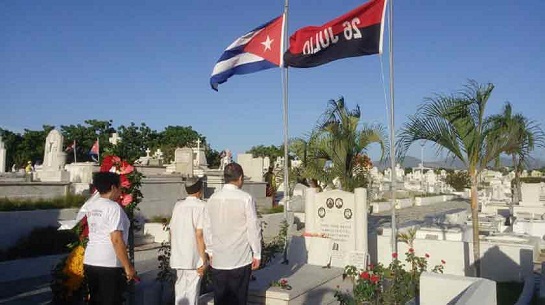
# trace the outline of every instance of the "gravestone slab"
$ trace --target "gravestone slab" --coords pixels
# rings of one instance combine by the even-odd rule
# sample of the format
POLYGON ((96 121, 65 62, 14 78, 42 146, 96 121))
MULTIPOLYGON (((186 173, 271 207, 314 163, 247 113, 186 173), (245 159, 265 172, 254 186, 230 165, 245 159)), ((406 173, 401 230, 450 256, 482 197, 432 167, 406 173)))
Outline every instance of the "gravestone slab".
POLYGON ((175 156, 174 161, 175 167, 175 171, 185 176, 193 176, 193 149, 186 147, 181 148, 177 148, 175 151, 175 156))
POLYGON ((6 151, 5 146, 2 140, 2 137, 0 137, 0 173, 4 173, 5 172, 6 162, 6 151))
POLYGON ((305 217, 306 236, 323 236, 331 240, 330 249, 324 250, 324 245, 315 247, 314 243, 325 243, 319 238, 310 237, 308 246, 309 252, 309 264, 315 264, 322 265, 321 256, 319 260, 313 261, 314 254, 310 251, 319 251, 326 252, 331 251, 330 258, 330 266, 343 268, 347 265, 352 264, 365 266, 365 261, 368 252, 367 239, 367 211, 366 190, 362 188, 356 189, 354 193, 337 190, 316 193, 315 189, 311 188, 306 190, 305 217))

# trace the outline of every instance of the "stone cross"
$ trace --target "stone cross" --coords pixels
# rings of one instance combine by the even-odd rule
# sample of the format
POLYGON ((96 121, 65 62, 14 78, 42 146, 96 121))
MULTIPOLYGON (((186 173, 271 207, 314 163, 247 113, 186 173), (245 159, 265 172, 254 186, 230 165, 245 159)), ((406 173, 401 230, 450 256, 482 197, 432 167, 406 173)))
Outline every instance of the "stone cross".
POLYGON ((148 147, 145 152, 146 152, 146 157, 150 158, 148 157, 150 157, 150 153, 151 151, 148 147))
POLYGON ((111 137, 109 138, 109 142, 113 145, 117 145, 118 141, 121 141, 122 139, 123 138, 119 137, 117 133, 113 133, 111 137))
POLYGON ((154 154, 154 156, 158 159, 162 160, 163 158, 163 153, 159 147, 154 154))

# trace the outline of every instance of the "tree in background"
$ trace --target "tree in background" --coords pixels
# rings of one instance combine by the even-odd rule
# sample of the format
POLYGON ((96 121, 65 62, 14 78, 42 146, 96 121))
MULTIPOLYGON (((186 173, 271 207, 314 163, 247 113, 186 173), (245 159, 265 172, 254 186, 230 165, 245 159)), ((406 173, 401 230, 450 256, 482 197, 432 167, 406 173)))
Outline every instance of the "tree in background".
POLYGON ((368 160, 364 156, 369 144, 376 143, 380 145, 382 157, 387 149, 387 137, 381 125, 370 125, 364 124, 360 127, 361 112, 359 106, 352 110, 347 109, 343 98, 336 100, 330 100, 327 108, 318 124, 311 134, 306 146, 307 162, 304 175, 309 178, 313 178, 332 186, 334 178, 339 178, 343 190, 352 191, 358 187, 363 187, 367 185, 367 177, 359 174, 358 167, 366 166, 364 160, 368 160))
MULTIPOLYGON (((197 147, 197 140, 201 141, 200 147, 205 147, 207 161, 210 167, 218 167, 220 161, 219 152, 211 148, 210 144, 206 142, 206 137, 194 130, 189 126, 168 126, 161 132, 152 129, 144 123, 138 125, 132 122, 128 126, 122 125, 118 127, 117 132, 121 140, 114 146, 108 140, 115 131, 112 120, 86 120, 83 124, 61 125, 60 131, 64 138, 64 149, 76 142, 76 157, 78 162, 92 161, 89 152, 98 137, 99 141, 101 154, 112 153, 132 162, 142 156, 146 156, 146 149, 155 150, 160 148, 163 152, 164 159, 167 163, 174 160, 174 152, 176 148, 185 146, 197 147)), ((6 147, 6 170, 10 170, 14 163, 18 168, 24 167, 27 161, 41 162, 44 154, 46 137, 55 126, 44 125, 42 130, 37 131, 25 129, 24 133, 20 134, 0 128, 0 134, 6 147)), ((74 162, 73 153, 67 153, 67 163, 74 162)))
POLYGON ((471 180, 469 174, 465 171, 461 171, 453 172, 455 171, 452 171, 448 172, 446 177, 444 181, 458 192, 463 191, 471 186, 471 180))
POLYGON ((268 156, 272 162, 273 161, 278 157, 283 157, 284 155, 283 145, 277 146, 273 145, 267 146, 261 145, 257 145, 259 146, 253 146, 245 153, 250 153, 252 154, 254 158, 259 157, 264 157, 268 156))
POLYGON ((127 126, 122 125, 118 128, 117 132, 121 140, 116 145, 112 145, 112 152, 116 155, 132 163, 140 157, 146 155, 146 149, 154 150, 160 147, 159 134, 157 131, 153 130, 144 123, 141 123, 138 127, 133 121, 127 126))
MULTIPOLYGON (((545 141, 545 136, 542 130, 536 122, 530 120, 519 113, 514 114, 511 105, 508 101, 504 106, 500 114, 489 116, 489 122, 492 132, 489 141, 504 143, 503 153, 511 156, 513 166, 515 173, 513 196, 512 203, 517 203, 521 200, 520 179, 520 175, 526 162, 530 159, 530 154, 536 146, 544 147, 545 141)), ((499 155, 496 159, 497 167, 499 167, 500 160, 499 155)))
POLYGON ((493 84, 481 85, 474 81, 469 81, 464 90, 455 95, 438 95, 427 99, 427 103, 421 106, 415 115, 409 116, 408 122, 403 125, 397 142, 399 155, 404 155, 412 144, 420 140, 427 140, 435 144, 439 151, 444 150, 462 162, 466 168, 471 180, 471 201, 473 236, 473 248, 475 275, 480 277, 480 252, 478 212, 479 208, 477 190, 479 173, 504 150, 503 143, 488 140, 493 131, 485 116, 486 105, 494 88, 493 84))
POLYGON ((20 134, 7 130, 0 128, 0 135, 5 145, 6 153, 6 166, 5 170, 9 172, 14 164, 19 168, 23 165, 19 163, 19 160, 16 160, 15 156, 17 156, 18 147, 22 141, 22 137, 20 134))
MULTIPOLYGON (((101 151, 104 151, 111 146, 108 141, 110 134, 114 132, 112 125, 113 120, 85 120, 84 124, 70 125, 60 125, 60 131, 64 138, 64 147, 67 147, 76 141, 76 157, 78 162, 92 161, 89 152, 91 148, 98 138, 101 151)), ((74 162, 73 155, 74 154, 70 153, 67 156, 67 162, 69 163, 74 162)))

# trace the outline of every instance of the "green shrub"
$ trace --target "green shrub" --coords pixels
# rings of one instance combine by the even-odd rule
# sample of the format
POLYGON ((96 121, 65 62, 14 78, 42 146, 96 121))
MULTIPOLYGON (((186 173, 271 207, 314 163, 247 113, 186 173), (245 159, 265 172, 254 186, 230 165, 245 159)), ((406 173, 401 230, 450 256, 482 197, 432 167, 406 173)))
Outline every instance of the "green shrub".
POLYGON ((48 227, 36 228, 32 230, 28 236, 22 238, 13 246, 4 251, 0 251, 0 261, 12 260, 16 259, 34 257, 57 254, 68 253, 70 250, 67 245, 76 241, 78 237, 72 230, 64 230, 60 231, 55 227, 48 227))
POLYGON ((468 173, 464 171, 458 171, 460 172, 456 172, 448 173, 445 182, 457 191, 462 191, 466 188, 469 188, 471 184, 471 181, 468 173))
POLYGON ((170 223, 170 216, 156 215, 146 220, 147 223, 159 223, 166 224, 170 223))
POLYGON ((88 199, 88 196, 81 195, 67 194, 69 195, 48 199, 10 199, 5 197, 0 199, 0 211, 19 211, 32 210, 53 209, 74 208, 78 208, 82 206, 84 202, 88 199))
POLYGON ((284 210, 284 206, 282 205, 278 205, 276 206, 275 206, 269 209, 265 214, 267 214, 282 213, 284 210))
MULTIPOLYGON (((520 179, 521 183, 538 183, 545 182, 545 177, 521 177, 520 179)), ((514 178, 513 181, 514 183, 514 178)))

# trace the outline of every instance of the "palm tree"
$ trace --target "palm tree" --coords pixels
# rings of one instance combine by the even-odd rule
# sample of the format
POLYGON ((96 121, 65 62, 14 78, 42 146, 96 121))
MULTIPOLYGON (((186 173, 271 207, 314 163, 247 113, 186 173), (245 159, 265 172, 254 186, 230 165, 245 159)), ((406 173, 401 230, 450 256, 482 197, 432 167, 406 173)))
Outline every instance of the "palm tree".
POLYGON ((437 95, 426 99, 427 103, 421 106, 416 114, 409 117, 409 121, 402 127, 397 143, 399 152, 402 157, 414 141, 425 140, 430 141, 437 147, 438 151, 446 151, 455 158, 460 160, 466 167, 471 179, 471 203, 473 234, 473 249, 475 272, 476 276, 480 276, 480 262, 479 225, 478 218, 477 177, 490 161, 495 159, 503 149, 500 142, 486 141, 490 133, 490 127, 485 116, 485 108, 488 100, 494 88, 493 84, 481 85, 471 79, 462 91, 453 95, 437 95))
POLYGON ((383 127, 379 125, 369 125, 365 124, 359 129, 361 113, 359 106, 352 110, 347 109, 343 98, 336 100, 330 100, 327 108, 318 124, 309 137, 306 147, 307 152, 305 173, 307 177, 314 178, 331 185, 334 178, 339 178, 343 189, 347 191, 352 191, 357 187, 365 186, 365 177, 353 174, 356 164, 358 155, 364 153, 370 144, 375 143, 379 144, 383 155, 386 150, 387 140, 383 127))
POLYGON ((537 146, 544 146, 545 142, 545 136, 542 130, 536 122, 529 120, 520 113, 513 114, 512 106, 508 101, 504 106, 501 114, 490 116, 489 121, 492 131, 489 141, 497 141, 505 144, 503 153, 511 156, 515 174, 512 204, 519 202, 521 198, 520 181, 520 173, 522 169, 522 165, 530 158, 530 153, 537 146))

